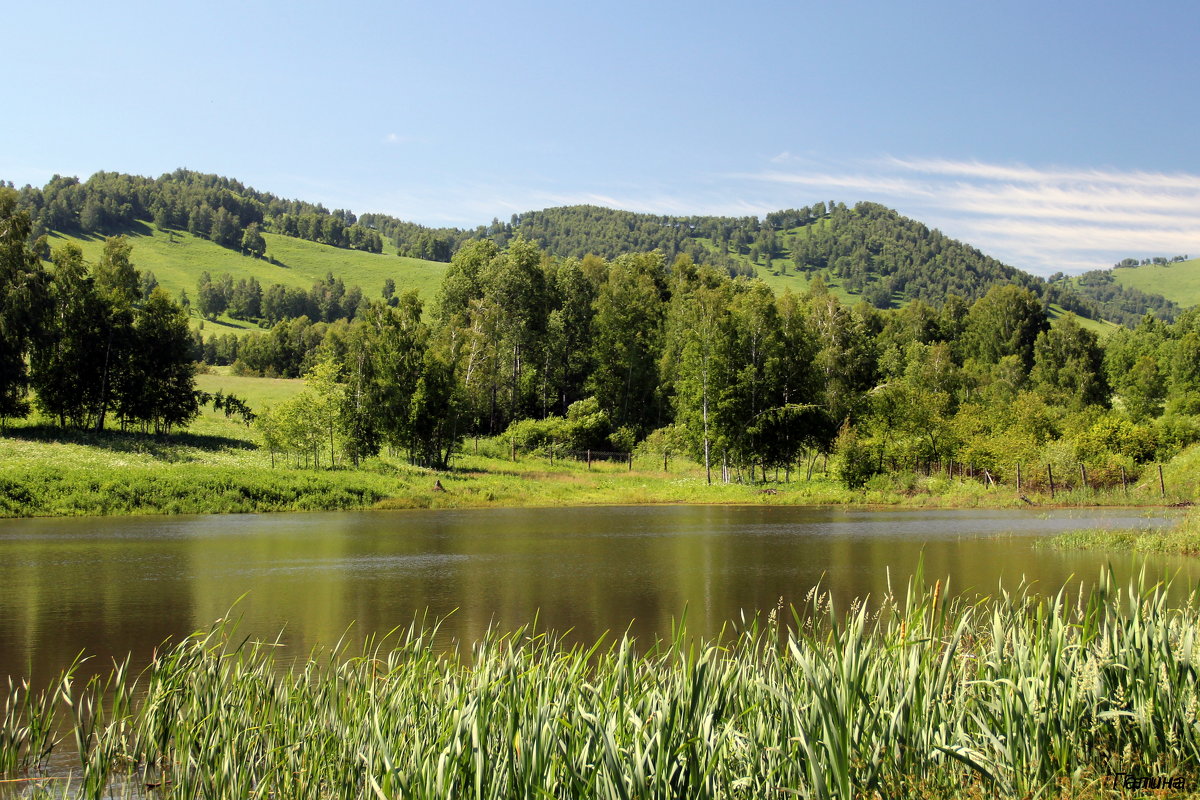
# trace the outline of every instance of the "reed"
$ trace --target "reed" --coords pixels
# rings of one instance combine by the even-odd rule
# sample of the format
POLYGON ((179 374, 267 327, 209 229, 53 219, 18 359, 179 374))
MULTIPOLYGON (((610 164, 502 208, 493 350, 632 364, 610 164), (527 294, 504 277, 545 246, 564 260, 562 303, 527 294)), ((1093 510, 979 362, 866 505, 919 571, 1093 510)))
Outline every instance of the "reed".
MULTIPOLYGON (((1112 776, 1120 772, 1176 777, 1194 791, 1200 779, 1200 596, 1169 606, 1167 588, 1141 577, 1122 588, 1105 572, 1087 593, 1039 597, 1023 586, 983 600, 951 596, 915 577, 898 596, 841 610, 819 595, 788 618, 750 618, 729 634, 695 643, 682 625, 666 640, 642 644, 623 637, 582 647, 532 627, 487 636, 464 652, 435 648, 436 626, 419 623, 352 652, 344 643, 285 669, 277 660, 278 643, 246 641, 223 622, 166 650, 137 678, 118 665, 107 679, 78 686, 65 679, 50 706, 66 706, 80 764, 66 793, 95 798, 107 793, 137 795, 145 784, 160 784, 155 796, 316 798, 765 798, 1113 796, 1112 776)), ((29 772, 48 746, 29 723, 5 723, 3 765, 8 774, 29 772)), ((19 719, 47 719, 53 708, 18 691, 8 701, 19 719)))

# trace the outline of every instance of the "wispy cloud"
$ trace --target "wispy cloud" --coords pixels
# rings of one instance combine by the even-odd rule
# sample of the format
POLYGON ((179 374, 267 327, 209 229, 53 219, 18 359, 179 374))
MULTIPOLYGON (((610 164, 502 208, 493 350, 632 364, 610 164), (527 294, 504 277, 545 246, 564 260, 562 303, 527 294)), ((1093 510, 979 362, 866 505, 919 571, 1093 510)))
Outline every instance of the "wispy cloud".
POLYGON ((1074 272, 1105 266, 1127 256, 1195 254, 1200 250, 1200 175, 1104 169, 1041 168, 1024 165, 938 159, 910 159, 892 157, 834 167, 808 162, 780 171, 777 158, 762 172, 729 177, 759 183, 768 194, 771 186, 800 186, 819 192, 857 193, 855 198, 882 201, 1016 265, 1042 273, 1060 270, 1074 272))

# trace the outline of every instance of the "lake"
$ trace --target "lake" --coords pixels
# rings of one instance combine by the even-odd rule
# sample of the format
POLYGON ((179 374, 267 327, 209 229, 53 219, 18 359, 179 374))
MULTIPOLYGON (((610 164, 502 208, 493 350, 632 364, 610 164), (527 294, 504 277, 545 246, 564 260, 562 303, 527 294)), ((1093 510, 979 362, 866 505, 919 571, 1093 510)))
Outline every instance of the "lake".
MULTIPOLYGON (((136 665, 144 664, 157 644, 207 626, 233 609, 245 634, 281 639, 292 656, 304 656, 314 646, 406 625, 420 612, 447 618, 442 627, 445 641, 478 639, 490 625, 506 631, 538 617, 540 628, 572 629, 575 640, 593 640, 605 631, 664 636, 686 607, 690 632, 708 636, 746 612, 802 601, 818 583, 839 601, 885 592, 890 577, 898 591, 923 557, 928 580, 951 576, 950 591, 992 591, 1000 580, 1013 587, 1024 576, 1054 590, 1073 575, 1092 580, 1109 559, 1123 578, 1134 568, 1131 556, 1034 549, 1036 539, 1067 530, 1092 527, 1152 527, 1171 523, 1167 512, 1132 509, 1072 510, 871 510, 766 506, 636 506, 209 516, 0 520, 0 673, 50 679, 82 651, 98 656, 94 669, 105 668, 112 657, 132 653, 136 665)), ((1186 582, 1200 578, 1197 560, 1160 557, 1149 560, 1154 574, 1179 572, 1186 582)))

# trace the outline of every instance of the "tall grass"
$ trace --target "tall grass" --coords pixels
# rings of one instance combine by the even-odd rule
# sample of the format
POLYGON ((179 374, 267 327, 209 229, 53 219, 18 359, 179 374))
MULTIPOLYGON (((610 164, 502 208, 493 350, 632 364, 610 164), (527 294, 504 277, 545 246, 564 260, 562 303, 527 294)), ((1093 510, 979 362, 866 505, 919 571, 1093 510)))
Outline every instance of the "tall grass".
POLYGON ((1082 549, 1087 550, 1129 551, 1166 555, 1178 555, 1193 556, 1200 555, 1200 513, 1193 511, 1173 526, 1143 530, 1137 529, 1092 529, 1069 531, 1039 542, 1039 546, 1062 550, 1082 549))
POLYGON ((109 678, 78 689, 66 678, 50 703, 16 692, 6 701, 0 758, 8 775, 30 770, 48 747, 37 735, 64 704, 79 758, 72 791, 98 798, 112 780, 127 788, 156 783, 171 797, 420 798, 805 798, 1105 795, 1118 772, 1181 776, 1194 788, 1200 776, 1199 596, 1193 594, 1182 607, 1168 607, 1165 588, 1139 578, 1120 591, 1106 573, 1087 595, 1038 598, 1024 588, 984 601, 950 600, 912 580, 905 595, 871 611, 862 603, 842 612, 819 598, 785 625, 773 613, 713 642, 693 643, 682 625, 672 638, 641 648, 627 637, 583 648, 532 628, 487 636, 467 653, 447 654, 434 647, 435 626, 415 625, 352 656, 341 646, 284 670, 273 643, 246 642, 224 623, 164 651, 136 681, 119 666, 109 678))
POLYGON ((232 513, 275 511, 312 511, 369 507, 404 485, 373 473, 360 472, 242 469, 227 467, 171 464, 156 468, 146 467, 83 469, 59 465, 44 465, 14 469, 0 466, 0 517, 96 515, 232 513))

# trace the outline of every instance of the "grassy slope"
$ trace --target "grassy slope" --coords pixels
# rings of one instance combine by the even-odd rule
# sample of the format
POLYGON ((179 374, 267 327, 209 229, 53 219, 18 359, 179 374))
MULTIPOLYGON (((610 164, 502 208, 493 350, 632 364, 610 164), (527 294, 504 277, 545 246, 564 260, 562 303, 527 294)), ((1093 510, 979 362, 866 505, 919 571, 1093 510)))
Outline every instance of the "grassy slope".
POLYGON ((1164 266, 1148 265, 1131 268, 1113 269, 1113 276, 1120 285, 1139 289, 1144 292, 1160 294, 1186 308, 1200 304, 1200 258, 1164 266))
MULTIPOLYGON (((269 378, 250 377, 231 375, 229 367, 212 367, 210 372, 196 375, 196 387, 201 390, 212 393, 220 391, 226 394, 232 394, 245 401, 255 410, 268 405, 276 405, 292 397, 302 390, 304 381, 297 379, 269 378)), ((206 419, 202 414, 201 421, 206 419)))
MULTIPOLYGON (((177 297, 185 288, 194 301, 198 276, 205 270, 214 276, 227 272, 236 279, 254 277, 265 287, 277 282, 306 290, 330 273, 342 279, 347 287, 359 285, 367 297, 378 297, 385 278, 393 278, 399 291, 416 288, 425 301, 432 300, 447 264, 397 256, 388 242, 382 255, 343 249, 275 234, 266 233, 268 260, 251 258, 185 232, 167 233, 142 225, 137 232, 130 235, 133 262, 138 269, 152 271, 161 285, 177 297)), ((88 261, 98 260, 103 248, 103 237, 86 238, 57 234, 50 239, 52 248, 69 240, 80 244, 88 261)), ((222 327, 258 329, 248 323, 222 317, 216 325, 210 323, 205 332, 220 331, 222 327)))
MULTIPOLYGON (((1075 318, 1081 327, 1095 332, 1102 340, 1121 328, 1119 324, 1105 320, 1097 321, 1076 315, 1075 318)), ((1070 313, 1057 304, 1051 304, 1049 311, 1050 320, 1052 325, 1070 313)))

